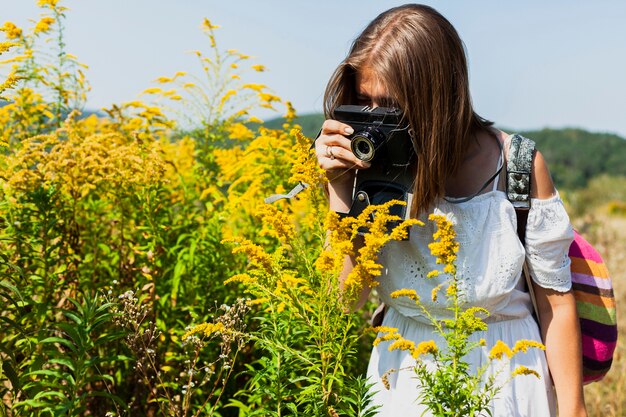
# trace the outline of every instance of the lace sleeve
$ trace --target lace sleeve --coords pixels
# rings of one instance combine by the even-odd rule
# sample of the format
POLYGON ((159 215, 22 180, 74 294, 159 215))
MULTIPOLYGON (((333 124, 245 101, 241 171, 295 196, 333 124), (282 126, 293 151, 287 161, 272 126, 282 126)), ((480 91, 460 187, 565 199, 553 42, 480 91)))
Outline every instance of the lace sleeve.
POLYGON ((570 262, 568 251, 574 237, 573 230, 559 194, 548 199, 533 199, 528 217, 526 236, 526 257, 533 280, 540 286, 561 292, 565 292, 571 289, 571 281, 570 262))

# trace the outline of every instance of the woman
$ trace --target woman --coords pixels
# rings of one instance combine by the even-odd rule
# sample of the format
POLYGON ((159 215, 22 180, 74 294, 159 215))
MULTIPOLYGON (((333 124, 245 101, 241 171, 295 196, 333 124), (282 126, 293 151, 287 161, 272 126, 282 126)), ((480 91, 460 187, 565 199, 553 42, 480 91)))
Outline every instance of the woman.
MULTIPOLYGON (((326 120, 315 144, 319 164, 328 174, 330 209, 346 213, 351 205, 355 169, 367 169, 369 164, 356 158, 350 149, 351 126, 333 119, 333 109, 342 104, 397 107, 401 109, 411 128, 413 145, 418 157, 411 209, 412 216, 423 220, 436 209, 447 214, 454 220, 460 246, 457 261, 459 283, 466 306, 479 305, 490 311, 488 332, 476 336, 486 339, 488 348, 500 339, 512 347, 520 339, 543 340, 547 351, 532 349, 511 359, 510 371, 523 364, 539 372, 542 378, 517 377, 503 387, 491 405, 494 416, 555 416, 558 402, 559 416, 585 416, 582 382, 580 334, 571 284, 567 252, 573 236, 569 221, 540 152, 535 153, 532 170, 532 203, 528 218, 525 249, 517 237, 515 212, 504 191, 505 175, 493 176, 504 164, 509 135, 496 129, 473 111, 469 91, 467 65, 462 42, 452 25, 432 8, 421 5, 406 5, 388 10, 373 20, 354 42, 349 54, 332 75, 325 93, 326 120), (541 332, 531 313, 532 306, 521 277, 521 270, 525 257, 530 265, 541 322, 541 332)), ((445 307, 431 301, 431 291, 442 280, 424 278, 428 272, 438 268, 426 245, 432 240, 433 226, 426 221, 426 227, 413 227, 408 241, 390 243, 381 252, 379 260, 385 267, 378 288, 379 296, 388 306, 382 325, 398 328, 403 337, 417 342, 433 339, 433 329, 416 305, 391 298, 389 293, 402 288, 415 289, 432 315, 446 317, 445 307)), ((389 373, 389 389, 382 384, 381 378, 389 370, 409 367, 415 362, 406 351, 388 351, 388 343, 381 343, 373 349, 368 371, 382 416, 419 415, 423 409, 417 403, 417 383, 410 371, 389 373)), ((467 359, 475 368, 485 361, 488 352, 486 348, 467 359)), ((346 276, 355 261, 347 258, 342 276, 346 276)), ((366 289, 360 298, 361 303, 368 297, 366 289)))

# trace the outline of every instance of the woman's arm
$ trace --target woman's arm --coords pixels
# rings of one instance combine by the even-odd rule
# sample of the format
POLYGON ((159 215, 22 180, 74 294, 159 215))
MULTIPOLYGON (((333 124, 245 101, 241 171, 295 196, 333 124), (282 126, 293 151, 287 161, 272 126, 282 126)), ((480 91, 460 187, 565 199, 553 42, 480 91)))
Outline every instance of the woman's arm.
MULTIPOLYGON (((572 292, 560 292, 542 287, 533 283, 543 341, 546 347, 546 353, 548 365, 553 381, 557 396, 559 413, 560 417, 573 416, 587 416, 584 400, 582 377, 582 354, 581 337, 575 299, 572 292)), ((533 162, 533 166, 531 190, 534 198, 544 199, 552 197, 556 192, 546 164, 541 154, 537 152, 533 162)))
POLYGON ((575 300, 571 291, 563 293, 541 287, 533 283, 541 325, 542 338, 546 347, 546 355, 549 368, 557 394, 559 416, 586 416, 583 391, 582 376, 582 356, 581 337, 575 300))

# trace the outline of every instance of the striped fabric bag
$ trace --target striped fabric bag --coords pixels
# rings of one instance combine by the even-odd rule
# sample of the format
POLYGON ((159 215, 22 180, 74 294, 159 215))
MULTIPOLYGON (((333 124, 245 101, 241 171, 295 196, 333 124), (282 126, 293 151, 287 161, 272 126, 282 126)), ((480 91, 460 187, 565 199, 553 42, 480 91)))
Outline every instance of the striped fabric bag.
MULTIPOLYGON (((603 260, 593 246, 575 231, 575 238, 569 250, 572 276, 572 290, 574 295, 581 328, 583 361, 583 383, 589 383, 602 379, 610 369, 617 341, 617 332, 616 309, 612 283, 603 260)), ((521 241, 525 242, 525 233, 528 213, 530 206, 530 192, 532 161, 535 145, 533 141, 520 135, 512 135, 507 160, 507 195, 516 210, 518 235, 521 241)), ((525 265, 525 275, 532 301, 536 312, 536 305, 529 274, 525 265)))
POLYGON ((612 284, 608 271, 601 257, 592 245, 576 232, 574 241, 569 250, 569 256, 571 260, 572 288, 576 300, 582 336, 583 358, 583 374, 585 384, 602 379, 610 369, 617 341, 617 327, 615 301, 612 284))

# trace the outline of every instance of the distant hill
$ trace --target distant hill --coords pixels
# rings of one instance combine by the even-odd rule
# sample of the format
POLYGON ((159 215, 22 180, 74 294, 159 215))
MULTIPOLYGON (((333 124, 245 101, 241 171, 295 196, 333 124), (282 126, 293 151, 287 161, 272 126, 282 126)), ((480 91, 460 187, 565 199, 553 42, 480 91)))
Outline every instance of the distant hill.
POLYGON ((569 189, 576 189, 585 187, 590 179, 600 175, 621 176, 626 177, 626 140, 618 135, 606 133, 594 133, 579 129, 565 128, 567 129, 548 129, 520 132, 520 133, 536 141, 538 150, 539 149, 548 163, 554 181, 560 188, 569 189))
MULTIPOLYGON (((567 128, 563 129, 550 129, 519 131, 519 133, 534 140, 548 163, 553 178, 558 188, 573 190, 585 187, 590 179, 602 175, 619 176, 626 177, 626 140, 616 134, 591 132, 581 129, 567 128)), ((298 117, 296 123, 302 127, 302 131, 307 137, 315 138, 324 120, 323 114, 306 114, 298 117)), ((281 117, 267 121, 265 125, 271 128, 280 128, 285 121, 281 117)))
MULTIPOLYGON (((313 114, 307 114, 298 116, 295 122, 302 127, 302 133, 306 136, 312 139, 316 137, 325 119, 322 113, 315 113, 313 114)), ((285 119, 281 117, 265 121, 264 126, 268 128, 275 129, 280 129, 285 121, 285 119)))

